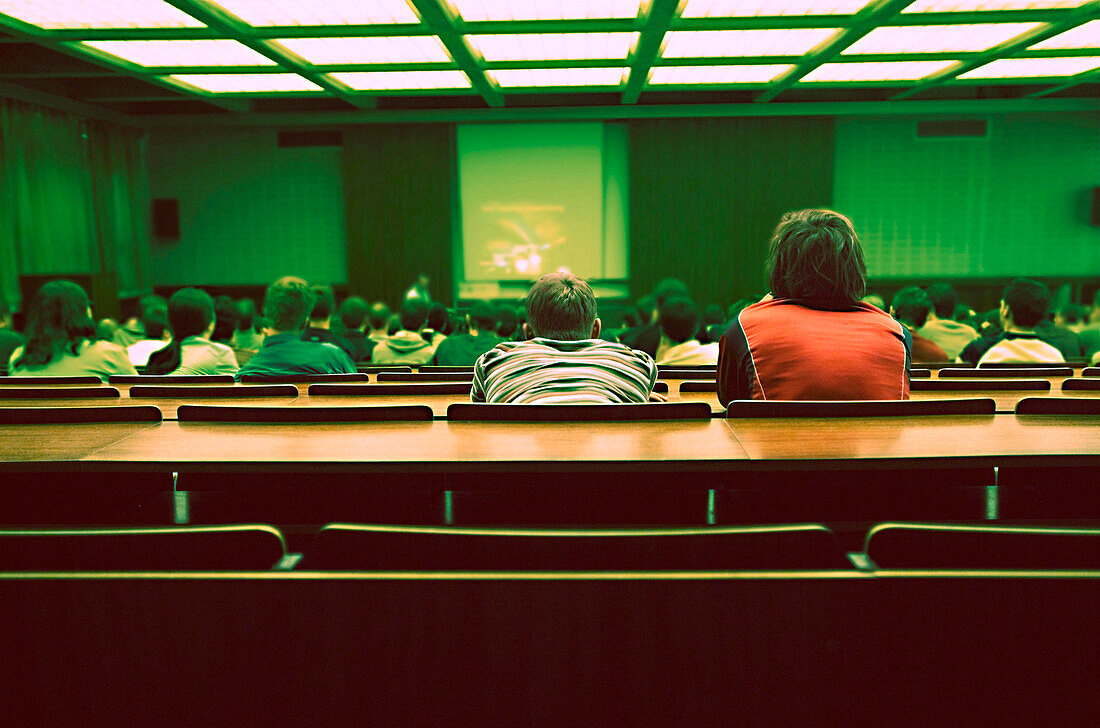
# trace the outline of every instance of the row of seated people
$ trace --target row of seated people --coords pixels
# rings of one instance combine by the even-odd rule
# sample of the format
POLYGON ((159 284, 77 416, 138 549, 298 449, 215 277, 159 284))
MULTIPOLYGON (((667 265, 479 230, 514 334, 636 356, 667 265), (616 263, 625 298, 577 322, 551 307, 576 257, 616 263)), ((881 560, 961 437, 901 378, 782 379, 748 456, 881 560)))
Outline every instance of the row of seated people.
MULTIPOLYGON (((336 337, 327 326, 334 310, 331 289, 311 289, 304 280, 288 277, 274 282, 265 295, 266 336, 242 366, 231 347, 210 340, 217 323, 214 301, 205 292, 191 288, 176 292, 168 303, 165 340, 133 344, 151 353, 144 371, 154 374, 207 374, 260 375, 347 373, 356 371, 356 346, 370 349, 373 364, 472 363, 475 373, 470 399, 475 402, 609 403, 650 401, 659 364, 716 364, 719 400, 750 399, 826 400, 831 399, 907 399, 914 352, 936 345, 913 332, 926 328, 932 308, 928 294, 917 288, 901 290, 891 307, 892 316, 861 299, 866 287, 866 269, 858 237, 848 218, 828 210, 805 210, 785 215, 772 237, 769 260, 769 295, 742 310, 715 343, 698 342, 699 318, 695 305, 674 286, 662 292, 656 325, 616 336, 627 344, 601 338, 602 328, 590 285, 569 273, 547 274, 534 283, 527 296, 522 341, 504 341, 490 331, 495 322, 489 307, 475 308, 469 318, 470 332, 453 336, 424 332, 429 308, 421 299, 407 299, 399 317, 401 330, 376 342, 361 328, 357 337, 336 337)), ((27 341, 12 354, 8 364, 12 375, 128 374, 137 372, 126 350, 96 339, 86 293, 72 282, 56 281, 44 285, 29 308, 27 341)), ((1018 278, 1006 288, 999 313, 1004 329, 999 337, 973 340, 961 350, 959 359, 977 364, 1064 361, 1060 353, 1034 330, 1046 317, 1051 295, 1041 283, 1018 278)), ((935 359, 947 358, 943 348, 933 351, 935 359)), ((362 305, 357 316, 368 317, 370 312, 362 305)))

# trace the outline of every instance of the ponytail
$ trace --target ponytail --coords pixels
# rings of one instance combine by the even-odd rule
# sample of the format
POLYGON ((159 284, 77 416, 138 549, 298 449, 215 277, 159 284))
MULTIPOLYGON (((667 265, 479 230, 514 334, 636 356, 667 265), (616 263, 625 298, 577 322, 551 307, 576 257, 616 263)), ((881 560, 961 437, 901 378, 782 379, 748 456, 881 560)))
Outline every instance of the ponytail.
POLYGON ((182 349, 180 340, 174 338, 168 345, 152 354, 149 359, 145 369, 145 374, 156 375, 162 375, 169 374, 179 368, 182 363, 182 349))

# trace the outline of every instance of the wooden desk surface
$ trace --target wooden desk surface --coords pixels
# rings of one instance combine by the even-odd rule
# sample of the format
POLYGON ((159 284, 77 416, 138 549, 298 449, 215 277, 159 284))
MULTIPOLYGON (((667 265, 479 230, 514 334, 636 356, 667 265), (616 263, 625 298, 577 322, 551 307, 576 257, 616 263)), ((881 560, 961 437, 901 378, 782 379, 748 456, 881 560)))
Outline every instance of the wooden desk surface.
POLYGON ((154 423, 96 423, 90 424, 0 425, 0 463, 67 461, 75 461, 143 430, 156 428, 154 423))

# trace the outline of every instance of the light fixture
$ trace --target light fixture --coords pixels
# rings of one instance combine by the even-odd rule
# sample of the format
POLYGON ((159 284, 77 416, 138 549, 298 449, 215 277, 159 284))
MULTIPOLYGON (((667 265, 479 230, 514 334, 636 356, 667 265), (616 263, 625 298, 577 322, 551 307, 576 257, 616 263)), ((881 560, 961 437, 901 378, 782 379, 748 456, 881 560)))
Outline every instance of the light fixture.
POLYGON ((296 74, 286 73, 276 73, 272 74, 179 74, 162 77, 175 83, 211 93, 249 93, 298 92, 321 91, 321 87, 305 78, 296 74))
POLYGON ((666 34, 662 56, 666 58, 679 57, 738 57, 761 56, 796 56, 805 54, 834 36, 839 31, 835 28, 813 28, 807 29, 732 30, 712 31, 671 31, 666 34))
POLYGON ((310 0, 306 3, 299 0, 216 0, 218 5, 250 25, 255 27, 274 26, 316 26, 339 25, 405 24, 419 24, 419 16, 406 0, 310 0))
POLYGON ((672 84, 696 84, 711 85, 734 84, 759 84, 768 83, 793 68, 790 64, 745 64, 741 65, 675 66, 661 66, 653 68, 649 80, 649 85, 672 84))
POLYGON ((203 23, 161 0, 127 0, 123 2, 89 2, 85 0, 0 0, 0 13, 32 25, 47 29, 120 28, 150 28, 205 27, 203 23))
POLYGON ((366 72, 340 72, 330 74, 333 78, 356 90, 444 89, 470 88, 471 84, 468 77, 460 70, 440 70, 438 71, 388 71, 366 72))
POLYGON ((131 41, 84 41, 83 45, 137 65, 147 67, 162 67, 185 66, 192 67, 215 66, 276 66, 276 62, 234 40, 135 40, 131 41))
POLYGON ((1087 57, 1039 58, 1017 58, 997 60, 960 75, 959 79, 988 78, 1029 78, 1066 77, 1100 68, 1100 56, 1087 57))
POLYGON ((917 26, 889 26, 876 28, 843 51, 844 55, 867 54, 937 53, 948 52, 973 52, 986 50, 1039 27, 1040 23, 982 24, 917 26))
POLYGON ((1090 0, 917 0, 903 9, 902 13, 945 12, 987 12, 1011 10, 1046 9, 1073 8, 1084 4, 1090 0))
POLYGON ((1064 32, 1030 47, 1030 50, 1089 48, 1100 48, 1100 20, 1093 20, 1064 32))
POLYGON ((958 62, 957 61, 912 61, 869 63, 828 63, 818 67, 806 75, 801 81, 806 82, 858 82, 918 80, 939 72, 958 62))
POLYGON ((457 15, 467 22, 492 21, 518 21, 582 19, 634 18, 638 16, 641 0, 450 0, 449 3, 457 15))
POLYGON ((857 13, 869 4, 869 0, 688 0, 681 13, 682 18, 723 17, 771 17, 797 15, 848 15, 857 13))
POLYGON ((487 34, 466 36, 472 47, 487 61, 556 60, 605 59, 626 59, 640 34, 628 32, 612 32, 608 33, 551 33, 529 34, 487 34))
POLYGON ((423 63, 428 62, 446 63, 451 61, 449 54, 438 37, 430 35, 417 36, 396 36, 280 39, 278 43, 311 64, 320 65, 365 64, 423 63))
POLYGON ((629 69, 615 67, 611 68, 526 69, 498 69, 487 71, 486 75, 492 78, 502 87, 541 87, 576 86, 618 87, 629 69))

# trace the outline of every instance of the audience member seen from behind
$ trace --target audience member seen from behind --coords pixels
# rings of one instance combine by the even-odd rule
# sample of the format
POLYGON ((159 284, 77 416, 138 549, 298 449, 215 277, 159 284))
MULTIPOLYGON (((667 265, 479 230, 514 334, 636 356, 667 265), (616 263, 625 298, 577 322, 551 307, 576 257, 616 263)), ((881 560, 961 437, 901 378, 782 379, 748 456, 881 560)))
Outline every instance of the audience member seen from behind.
POLYGON ((120 325, 116 324, 110 340, 114 343, 124 348, 147 338, 146 334, 143 328, 142 321, 151 311, 159 311, 165 318, 167 314, 167 299, 159 295, 151 294, 139 298, 139 311, 137 316, 132 316, 120 325))
POLYGON ((214 299, 215 323, 213 331, 210 336, 210 340, 232 348, 234 335, 237 327, 237 307, 232 298, 226 295, 220 295, 214 299))
POLYGON ((1034 329, 1046 317, 1051 298, 1050 292, 1043 283, 1027 279, 1016 279, 1005 288, 998 313, 1003 331, 995 337, 983 337, 969 344, 959 355, 959 362, 980 366, 989 363, 1060 363, 1065 361, 1059 350, 1041 339, 1034 329))
POLYGON ((496 332, 497 336, 506 341, 512 341, 519 337, 519 332, 521 321, 514 307, 510 305, 501 305, 496 310, 496 332))
POLYGON ((172 341, 166 347, 156 352, 150 357, 146 373, 158 375, 208 375, 235 374, 238 369, 238 363, 231 348, 211 340, 216 321, 214 301, 208 293, 196 288, 184 288, 173 294, 168 301, 168 319, 172 334, 172 341))
POLYGON ((354 363, 343 350, 330 344, 303 340, 302 334, 314 305, 314 294, 304 280, 294 277, 283 277, 268 287, 264 301, 264 317, 269 321, 262 347, 237 373, 237 380, 246 375, 265 377, 293 375, 352 373, 356 371, 354 363))
POLYGON ((168 324, 166 313, 158 309, 149 309, 143 314, 141 321, 145 339, 126 347, 127 354, 132 364, 136 367, 146 365, 152 354, 164 348, 171 340, 171 335, 168 324))
POLYGON ((862 302, 870 304, 883 311, 886 311, 886 306, 885 299, 879 293, 871 293, 862 297, 862 302))
POLYGON ((480 356, 503 341, 494 334, 496 319, 491 306, 483 302, 475 303, 467 317, 468 332, 455 334, 448 337, 437 347, 432 363, 447 366, 473 366, 480 356))
POLYGON ((699 314, 696 305, 687 297, 678 296, 667 299, 660 308, 659 319, 663 334, 673 345, 664 350, 663 357, 656 362, 660 365, 669 366, 713 365, 717 362, 719 343, 703 344, 696 337, 699 327, 699 314))
POLYGON ((343 338, 347 341, 353 352, 353 360, 357 363, 371 361, 373 350, 376 346, 376 342, 369 337, 367 331, 367 322, 370 309, 367 303, 362 297, 352 296, 343 301, 340 307, 339 314, 345 329, 343 338))
POLYGON ((866 269, 861 244, 849 218, 832 211, 809 209, 785 214, 773 234, 769 249, 768 276, 771 292, 760 301, 743 309, 720 340, 717 374, 719 400, 725 404, 738 399, 785 400, 866 400, 909 399, 910 332, 882 310, 860 300, 865 292, 866 269))
POLYGON ((1054 321, 1055 314, 1049 311, 1035 328, 1035 332, 1042 340, 1058 349, 1064 360, 1079 359, 1083 354, 1082 345, 1076 333, 1064 327, 1057 326, 1054 321))
POLYGON ((450 314, 444 305, 440 303, 434 303, 429 306, 426 328, 421 333, 431 346, 433 354, 438 347, 447 337, 447 330, 450 324, 450 314))
POLYGON ((553 273, 542 276, 532 285, 526 300, 525 341, 500 343, 476 361, 471 396, 473 402, 568 404, 640 403, 649 400, 656 378, 656 365, 648 355, 621 344, 599 340, 600 323, 592 290, 585 281, 569 273, 553 273))
POLYGON ((389 335, 387 329, 388 323, 391 316, 391 309, 384 303, 380 302, 376 302, 371 305, 368 317, 369 331, 369 339, 377 344, 383 342, 389 335))
POLYGON ((332 317, 335 311, 335 298, 332 288, 328 286, 312 286, 312 291, 315 303, 309 317, 309 323, 302 335, 303 341, 331 344, 339 348, 347 354, 350 359, 355 360, 356 352, 353 346, 343 337, 331 331, 333 321, 332 317))
POLYGON ((236 301, 237 317, 237 326, 234 335, 234 341, 233 345, 235 349, 253 352, 258 351, 263 339, 262 333, 257 325, 257 315, 256 306, 253 300, 249 298, 243 298, 236 301))
POLYGON ((955 314, 958 302, 957 295, 953 287, 946 283, 936 283, 927 287, 926 293, 932 304, 932 309, 925 323, 916 333, 933 342, 941 348, 947 356, 947 361, 953 361, 966 346, 978 337, 979 332, 970 326, 955 320, 955 314))
POLYGON ((427 364, 436 351, 422 334, 428 315, 428 306, 419 299, 407 299, 402 306, 400 314, 400 330, 375 347, 373 352, 372 363, 380 365, 407 365, 416 366, 427 364))
POLYGON ((634 325, 619 334, 618 341, 632 348, 638 348, 634 346, 643 332, 650 330, 655 326, 657 318, 657 305, 656 298, 650 294, 639 299, 635 304, 635 315, 637 320, 634 325))
POLYGON ((25 338, 13 329, 13 313, 6 302, 0 302, 0 367, 6 371, 11 356, 16 349, 23 345, 25 338))
POLYGON ((24 344, 14 350, 9 361, 9 373, 14 376, 67 376, 94 375, 105 381, 112 374, 137 374, 123 348, 109 342, 96 340, 95 327, 87 294, 80 286, 69 281, 59 280, 44 284, 35 295, 27 312, 24 344))
POLYGON ((661 307, 668 299, 681 296, 688 297, 687 285, 678 279, 666 278, 658 282, 654 289, 654 295, 657 312, 656 316, 650 326, 643 328, 634 339, 625 334, 619 340, 625 345, 645 352, 658 361, 662 358, 665 350, 673 345, 672 341, 663 335, 659 320, 661 307))
POLYGON ((932 308, 931 301, 925 291, 915 286, 900 289, 893 299, 890 308, 890 314, 908 329, 912 338, 911 357, 913 363, 929 363, 950 361, 945 351, 932 341, 916 333, 925 323, 932 308))

